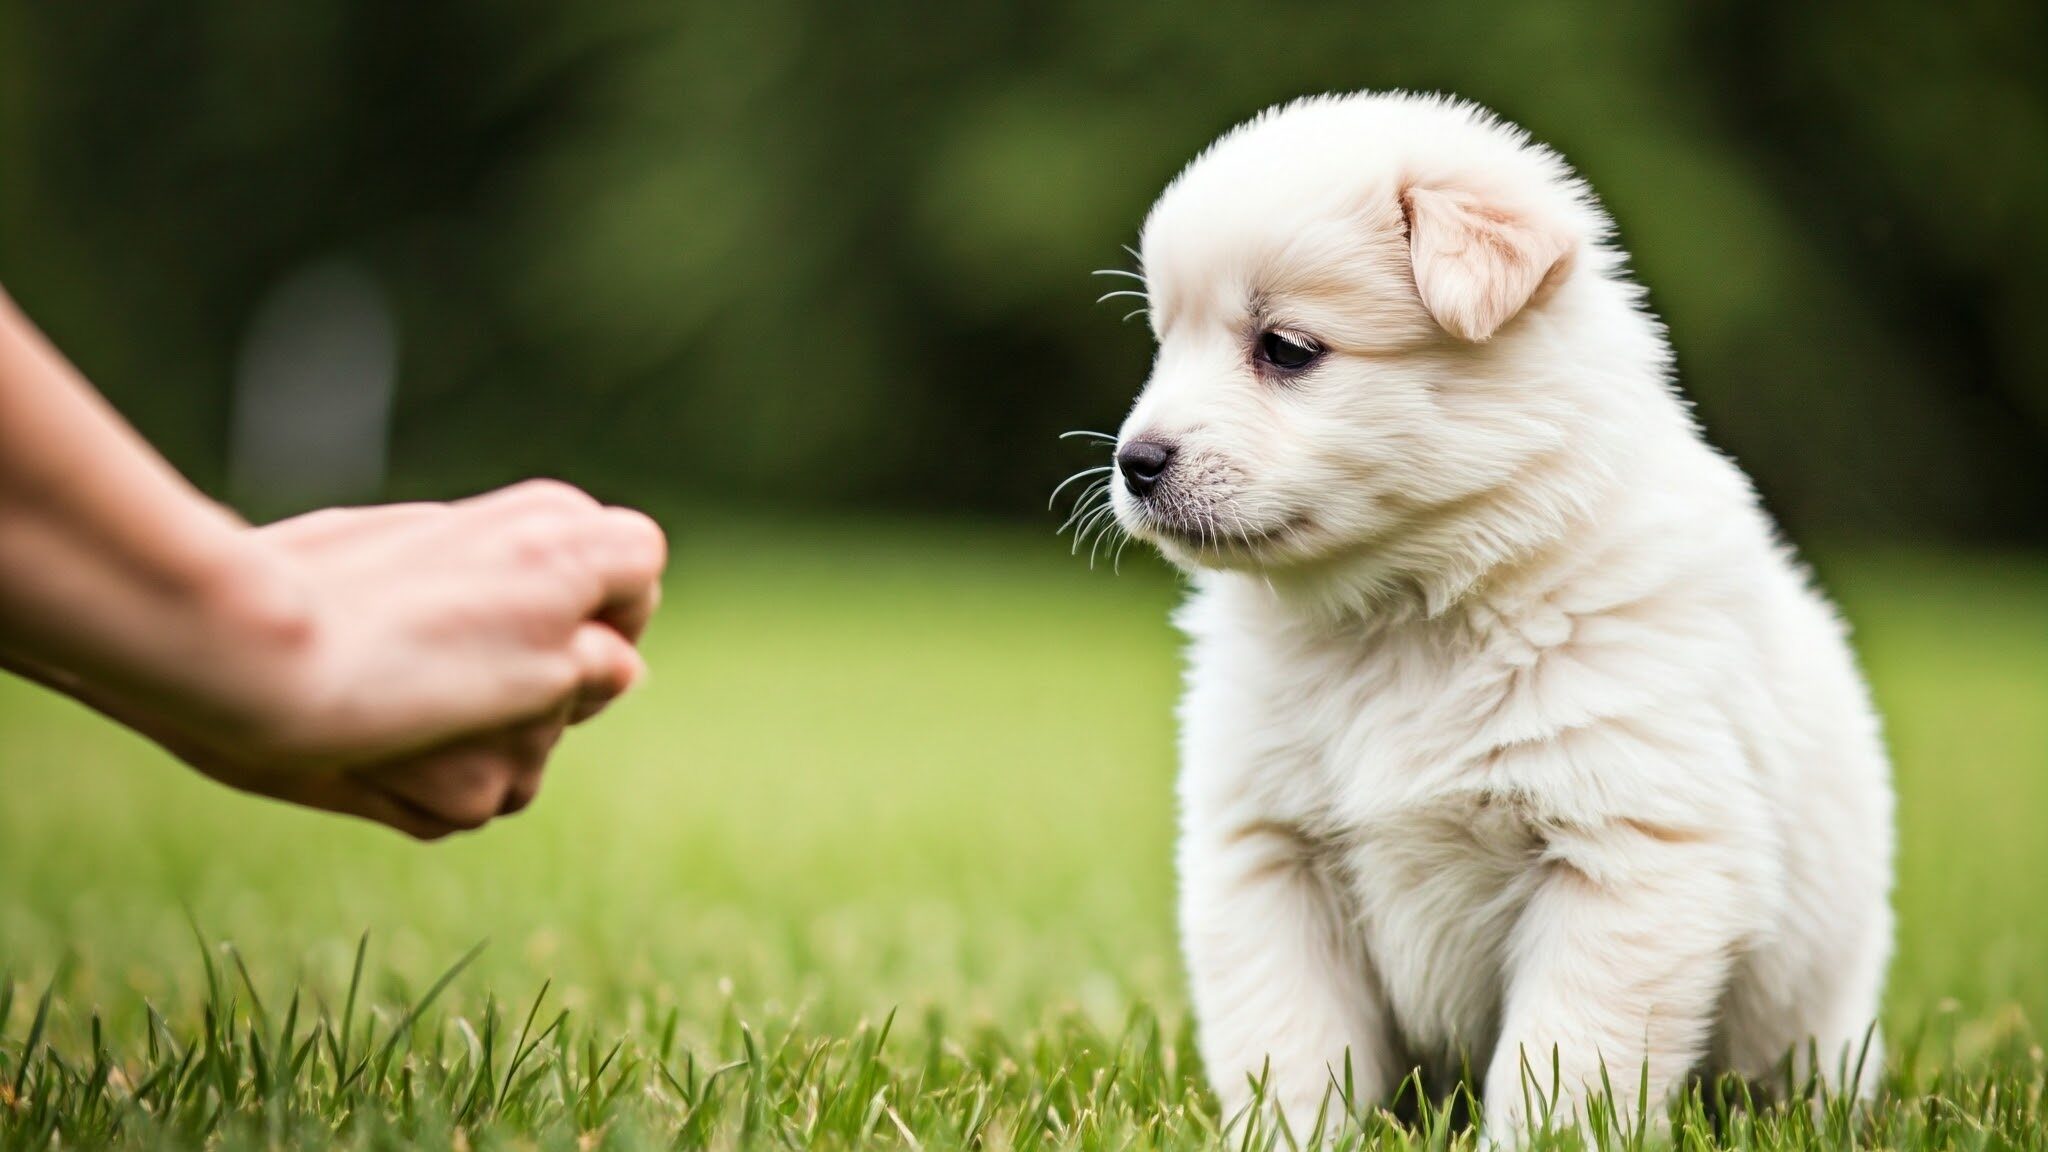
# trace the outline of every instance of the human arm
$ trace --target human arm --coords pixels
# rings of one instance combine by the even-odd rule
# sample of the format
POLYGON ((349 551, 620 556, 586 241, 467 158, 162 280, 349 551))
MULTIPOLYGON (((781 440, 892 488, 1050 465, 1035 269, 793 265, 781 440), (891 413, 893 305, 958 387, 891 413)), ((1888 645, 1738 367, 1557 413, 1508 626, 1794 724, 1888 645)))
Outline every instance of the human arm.
POLYGON ((642 675, 634 642, 656 604, 666 548, 660 530, 640 513, 605 507, 565 484, 534 482, 452 504, 334 510, 255 529, 197 492, 127 426, 6 297, 0 293, 0 663, 71 695, 152 738, 210 776, 246 790, 380 820, 421 836, 469 826, 523 801, 561 725, 591 715, 642 675))

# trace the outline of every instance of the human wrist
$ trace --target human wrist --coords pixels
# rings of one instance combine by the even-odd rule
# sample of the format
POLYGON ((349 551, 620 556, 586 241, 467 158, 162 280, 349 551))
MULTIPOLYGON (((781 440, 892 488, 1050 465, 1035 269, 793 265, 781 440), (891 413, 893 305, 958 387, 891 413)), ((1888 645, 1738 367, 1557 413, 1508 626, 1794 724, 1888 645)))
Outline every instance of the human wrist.
POLYGON ((239 528, 196 568, 188 600, 193 626, 214 674, 205 677, 207 728, 216 735, 213 741, 241 754, 281 753, 303 740, 302 720, 311 710, 320 632, 314 597, 294 564, 253 530, 239 528))
POLYGON ((254 531, 244 528, 234 530, 221 548, 197 571, 193 594, 197 609, 207 617, 222 646, 271 654, 294 654, 308 646, 315 631, 311 598, 293 566, 254 531))
POLYGON ((146 540, 105 531, 106 526, 59 515, 30 502, 0 521, 0 609, 0 667, 64 693, 137 730, 198 765, 246 764, 252 769, 289 740, 289 718, 304 696, 313 617, 294 573, 230 513, 196 496, 160 511, 146 540))

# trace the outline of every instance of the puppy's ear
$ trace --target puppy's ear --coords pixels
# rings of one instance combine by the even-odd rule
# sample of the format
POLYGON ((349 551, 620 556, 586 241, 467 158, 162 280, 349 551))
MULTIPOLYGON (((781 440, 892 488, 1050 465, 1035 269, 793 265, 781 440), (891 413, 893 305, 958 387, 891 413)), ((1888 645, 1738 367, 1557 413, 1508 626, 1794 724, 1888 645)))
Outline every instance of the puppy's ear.
POLYGON ((1560 228, 1547 226, 1507 208, 1493 206, 1470 194, 1416 187, 1403 192, 1401 201, 1408 228, 1413 274, 1422 303, 1439 325, 1452 336, 1473 343, 1486 341, 1525 306, 1553 272, 1562 272, 1573 247, 1572 237, 1560 228))

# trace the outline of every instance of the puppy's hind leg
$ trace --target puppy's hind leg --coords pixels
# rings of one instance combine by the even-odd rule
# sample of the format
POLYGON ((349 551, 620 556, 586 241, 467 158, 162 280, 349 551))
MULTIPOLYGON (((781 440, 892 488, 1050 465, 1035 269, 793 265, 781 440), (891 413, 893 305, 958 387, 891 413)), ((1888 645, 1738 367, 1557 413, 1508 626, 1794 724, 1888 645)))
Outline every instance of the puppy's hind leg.
POLYGON ((1887 951, 1882 939, 1867 944, 1855 955, 1845 947, 1829 949, 1818 955, 1789 955, 1783 936, 1739 964, 1723 1003, 1711 1071, 1737 1075, 1768 1099, 1780 1099, 1818 1085, 1831 1095, 1844 1094, 1868 1101, 1882 1082, 1886 1056, 1884 1038, 1876 1023, 1887 951))
POLYGON ((1705 836, 1663 837, 1628 827, 1597 834, 1556 834, 1547 849, 1553 859, 1516 928, 1502 1034, 1483 1087, 1486 1134, 1495 1146, 1517 1147, 1544 1111, 1556 1122, 1582 1123, 1592 1119, 1585 1103, 1611 1089, 1606 1102, 1618 1119, 1662 1123, 1665 1101, 1705 1056, 1731 958, 1750 929, 1745 902, 1750 888, 1730 873, 1731 852, 1705 836))
POLYGON ((1357 930, 1308 843, 1288 828, 1264 822, 1189 827, 1181 843, 1181 921, 1202 1054, 1228 1122, 1253 1102, 1253 1082, 1264 1079, 1266 1103, 1280 1107, 1297 1136, 1305 1133, 1326 1104, 1333 1121, 1346 1107, 1360 1113, 1385 1100, 1401 1073, 1391 1028, 1357 930))

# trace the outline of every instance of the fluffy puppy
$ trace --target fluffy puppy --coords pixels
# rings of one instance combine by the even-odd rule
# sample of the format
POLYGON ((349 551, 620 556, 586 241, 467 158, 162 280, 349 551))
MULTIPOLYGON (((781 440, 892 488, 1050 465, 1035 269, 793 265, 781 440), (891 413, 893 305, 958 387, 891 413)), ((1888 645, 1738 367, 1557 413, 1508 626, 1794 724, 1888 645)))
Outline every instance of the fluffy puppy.
POLYGON ((1265 113, 1216 142, 1169 186, 1144 223, 1141 257, 1158 357, 1119 438, 1111 496, 1118 522, 1191 574, 1195 590, 1177 618, 1192 643, 1182 717, 1180 915, 1202 1052, 1227 1110, 1269 1066, 1271 1096, 1292 1114, 1313 1113, 1332 1085, 1355 1085, 1357 1108, 1387 1099, 1413 1068, 1437 1078, 1479 1072, 1488 1134, 1513 1141, 1559 1070, 1559 1116, 1577 1112, 1605 1069, 1626 1113, 1643 1072, 1660 1100, 1697 1070, 1765 1077, 1785 1055, 1865 1092, 1882 1060, 1873 1028, 1890 947, 1891 795, 1878 725, 1838 620, 1779 541, 1743 473, 1704 442, 1670 382, 1670 353, 1592 195, 1555 154, 1476 107, 1439 98, 1372 94, 1306 100, 1265 113))

